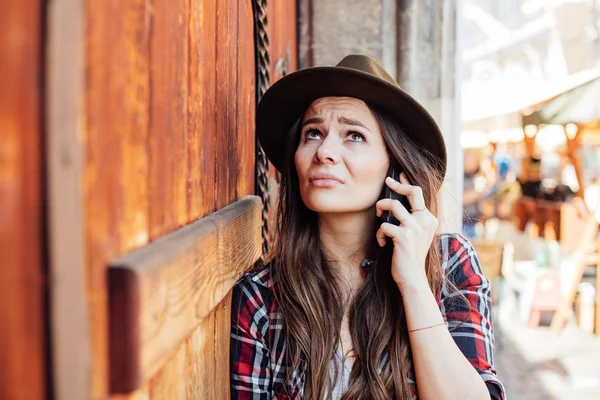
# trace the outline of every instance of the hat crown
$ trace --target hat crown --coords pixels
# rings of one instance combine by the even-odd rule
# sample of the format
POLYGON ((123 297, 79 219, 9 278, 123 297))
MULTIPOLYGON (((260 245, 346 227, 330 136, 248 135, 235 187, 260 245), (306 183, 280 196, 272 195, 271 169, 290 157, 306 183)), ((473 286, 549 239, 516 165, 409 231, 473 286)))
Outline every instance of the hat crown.
POLYGON ((347 68, 360 71, 366 73, 373 75, 388 82, 398 87, 401 87, 392 76, 375 60, 369 56, 361 55, 348 55, 341 60, 336 66, 337 67, 347 68))

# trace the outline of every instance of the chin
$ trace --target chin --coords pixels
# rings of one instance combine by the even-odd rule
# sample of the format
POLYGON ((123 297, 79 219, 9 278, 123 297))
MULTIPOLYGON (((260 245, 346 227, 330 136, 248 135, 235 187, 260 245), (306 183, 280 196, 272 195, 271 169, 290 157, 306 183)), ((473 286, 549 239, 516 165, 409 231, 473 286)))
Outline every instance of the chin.
POLYGON ((364 207, 358 207, 355 201, 344 196, 341 196, 329 194, 317 194, 313 193, 305 198, 303 200, 307 208, 317 213, 347 213, 356 212, 369 207, 367 205, 364 207))

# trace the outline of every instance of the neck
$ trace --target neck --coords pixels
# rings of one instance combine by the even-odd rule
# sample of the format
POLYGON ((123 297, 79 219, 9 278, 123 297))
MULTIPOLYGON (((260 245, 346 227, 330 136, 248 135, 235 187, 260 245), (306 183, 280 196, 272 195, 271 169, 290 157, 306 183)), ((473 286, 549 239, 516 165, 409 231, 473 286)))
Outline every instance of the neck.
POLYGON ((372 232, 371 232, 375 217, 374 210, 365 212, 348 214, 319 214, 319 235, 322 248, 325 255, 331 263, 334 268, 338 269, 342 276, 349 278, 357 275, 361 273, 361 263, 363 259, 367 257, 368 246, 371 240, 372 232))

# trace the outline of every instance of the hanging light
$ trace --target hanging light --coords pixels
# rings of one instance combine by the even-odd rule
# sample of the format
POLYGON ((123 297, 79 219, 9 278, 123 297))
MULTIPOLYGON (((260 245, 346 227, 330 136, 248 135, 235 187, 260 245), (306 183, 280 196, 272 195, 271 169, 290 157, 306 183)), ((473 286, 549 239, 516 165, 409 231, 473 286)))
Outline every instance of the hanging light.
POLYGON ((531 124, 524 126, 524 131, 525 135, 529 138, 531 138, 535 136, 538 130, 538 127, 535 125, 531 124))
POLYGON ((579 129, 577 125, 572 123, 569 123, 565 125, 564 129, 568 139, 572 139, 571 140, 575 138, 579 129))

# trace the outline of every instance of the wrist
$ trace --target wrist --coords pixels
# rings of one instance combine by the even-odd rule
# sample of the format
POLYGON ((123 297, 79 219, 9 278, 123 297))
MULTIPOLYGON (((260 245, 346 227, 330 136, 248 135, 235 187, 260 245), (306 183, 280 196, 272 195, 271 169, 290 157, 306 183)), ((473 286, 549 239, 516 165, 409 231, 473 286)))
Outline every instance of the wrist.
POLYGON ((431 293, 431 289, 425 272, 409 279, 403 279, 396 283, 399 289, 402 294, 410 294, 427 293, 431 293))

